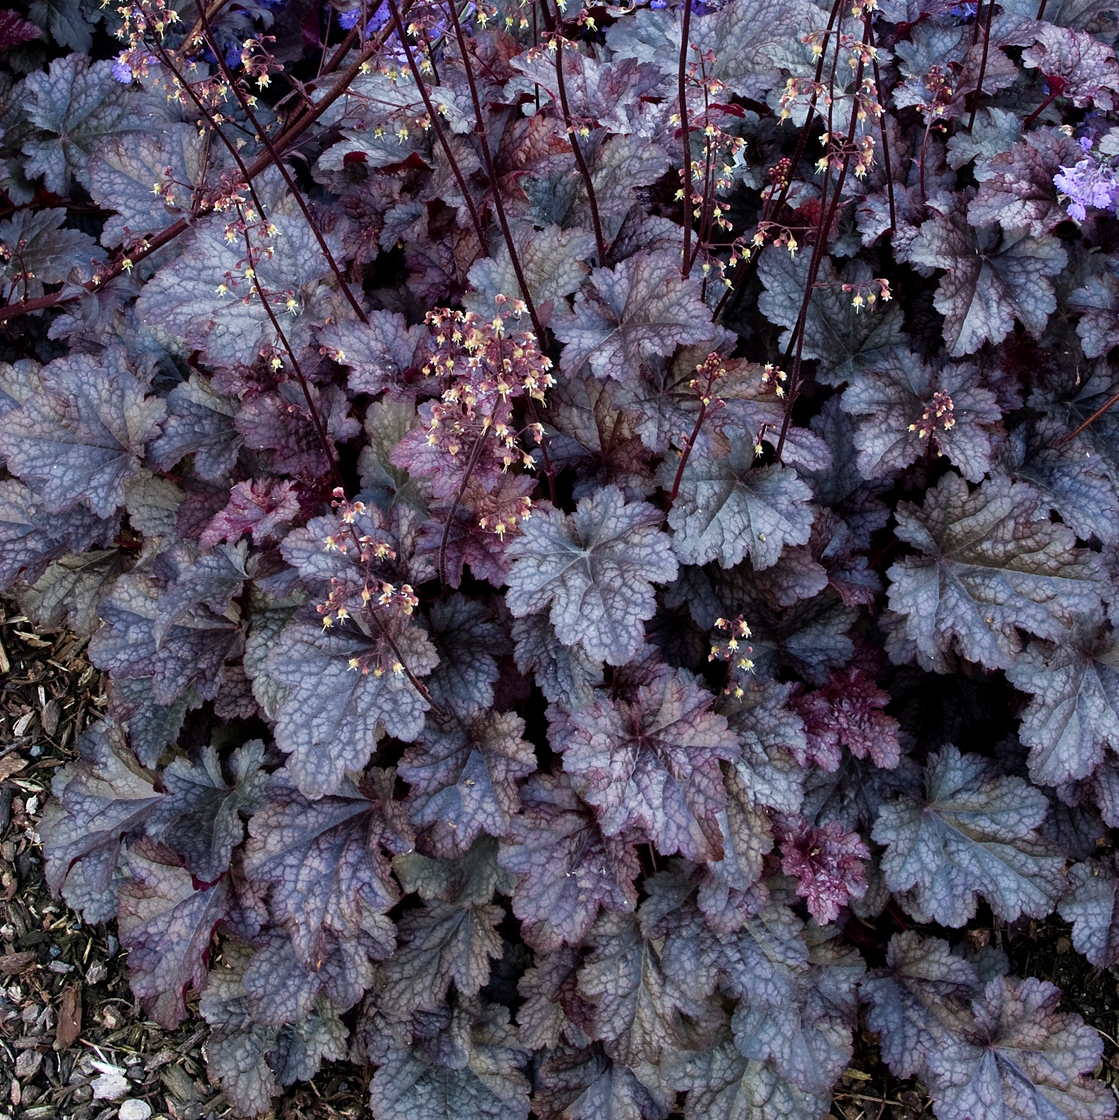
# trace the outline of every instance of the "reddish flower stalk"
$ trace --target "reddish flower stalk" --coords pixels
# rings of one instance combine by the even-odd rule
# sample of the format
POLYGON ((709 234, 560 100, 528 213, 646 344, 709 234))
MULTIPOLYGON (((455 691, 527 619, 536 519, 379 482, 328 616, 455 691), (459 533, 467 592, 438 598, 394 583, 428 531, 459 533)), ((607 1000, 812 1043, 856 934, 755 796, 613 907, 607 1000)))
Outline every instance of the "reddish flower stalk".
POLYGON ((299 188, 273 144, 266 130, 258 121, 238 80, 231 71, 214 36, 203 6, 200 10, 200 17, 210 49, 217 59, 219 68, 236 97, 252 126, 268 151, 302 213, 318 244, 322 254, 348 302, 361 322, 368 325, 368 319, 363 309, 351 290, 299 188))
MULTIPOLYGON (((259 299, 288 356, 301 388, 315 432, 337 486, 344 490, 344 483, 338 463, 324 425, 311 395, 309 385, 293 348, 286 336, 264 292, 254 266, 252 282, 259 299)), ((247 228, 243 231, 250 267, 254 259, 247 228)))
MULTIPOLYGON (((891 233, 896 230, 896 212, 888 134, 884 111, 880 117, 880 129, 883 151, 883 165, 887 186, 891 233)), ((864 13, 864 21, 866 41, 871 49, 872 64, 875 84, 880 104, 883 98, 883 90, 874 37, 872 14, 868 8, 864 13)))
MULTIPOLYGON (((841 169, 830 204, 825 206, 827 179, 825 181, 821 199, 820 216, 800 311, 788 349, 796 351, 790 374, 790 385, 775 457, 780 461, 792 415, 792 410, 800 390, 803 343, 809 305, 826 247, 827 233, 831 229, 841 203, 843 186, 850 166, 851 154, 858 122, 858 91, 862 83, 864 64, 860 57, 854 83, 855 94, 853 99, 850 122, 841 169)), ((786 363, 789 355, 787 350, 786 363)))
MULTIPOLYGON (((781 209, 787 200, 795 171, 804 155, 814 119, 814 112, 818 99, 818 90, 826 57, 826 51, 822 51, 817 61, 812 95, 808 104, 806 117, 798 138, 797 148, 790 162, 791 169, 775 202, 768 198, 763 208, 762 219, 766 220, 781 209)), ((717 322, 727 302, 734 294, 741 291, 741 281, 747 268, 756 268, 758 253, 754 252, 746 259, 739 261, 731 277, 731 285, 723 294, 716 306, 713 318, 717 322)), ((841 12, 843 0, 833 0, 828 23, 823 34, 825 44, 832 33, 841 12)))
MULTIPOLYGON (((982 88, 988 57, 990 42, 990 36, 994 7, 994 0, 988 0, 986 14, 986 20, 983 33, 984 37, 982 57, 975 91, 972 96, 973 100, 967 128, 969 135, 973 128, 980 98, 982 94, 982 88)), ((977 12, 977 27, 979 21, 977 12)), ((1027 119, 1026 125, 1030 124, 1027 119)))
POLYGON ((450 145, 431 99, 408 40, 396 0, 388 0, 392 21, 402 45, 414 80, 423 101, 434 131, 447 159, 471 217, 482 255, 488 255, 488 248, 482 221, 471 196, 459 164, 450 145))
POLYGON ((488 141, 487 131, 476 81, 470 62, 466 41, 454 2, 450 0, 446 5, 458 44, 470 92, 475 118, 475 128, 500 227, 511 259, 511 263, 542 352, 546 352, 546 336, 524 275, 516 245, 508 222, 500 192, 497 176, 488 141))
MULTIPOLYGON (((239 214, 245 227, 243 232, 249 264, 252 269, 252 284, 276 333, 288 355, 301 387, 313 426, 337 486, 344 488, 342 476, 325 428, 316 408, 306 379, 296 355, 266 297, 256 272, 254 255, 244 215, 239 206, 239 214)), ((218 135, 232 155, 250 193, 261 221, 266 221, 266 212, 255 191, 250 170, 244 163, 236 147, 220 128, 201 99, 175 66, 173 61, 160 44, 155 44, 157 51, 214 132, 218 135)))
POLYGON ((690 142, 686 94, 687 78, 687 58, 689 47, 691 8, 692 0, 685 0, 682 22, 678 77, 679 109, 683 150, 683 222, 684 230, 681 272, 684 279, 689 276, 691 264, 691 189, 692 183, 690 142))
POLYGON ((700 409, 691 435, 687 437, 681 450, 681 455, 677 470, 669 497, 669 507, 673 505, 677 497, 684 472, 709 410, 720 407, 723 403, 713 395, 714 383, 726 373, 718 354, 713 352, 696 371, 699 376, 692 381, 691 386, 695 388, 700 400, 700 409), (701 377, 705 379, 705 383, 701 388, 698 383, 701 377))
MULTIPOLYGON (((21 315, 64 305, 80 299, 83 294, 98 291, 103 285, 172 241, 191 227, 193 217, 183 218, 151 235, 139 239, 140 247, 126 255, 79 287, 69 288, 19 303, 0 308, 0 323, 21 315)), ((380 47, 392 29, 386 28, 367 44, 330 90, 311 108, 295 116, 272 143, 280 154, 287 150, 299 136, 326 112, 335 101, 345 93, 365 63, 380 47)), ((246 172, 249 182, 271 165, 272 153, 266 150, 247 166, 246 172)), ((405 0, 405 13, 413 1, 405 0)))
MULTIPOLYGON (((489 145, 484 117, 475 77, 471 66, 465 38, 453 0, 449 0, 446 6, 458 44, 469 87, 475 119, 475 133, 478 138, 498 220, 523 300, 530 317, 541 353, 547 353, 547 338, 524 274, 516 244, 509 226, 489 145)), ((555 469, 550 459, 546 444, 541 442, 541 450, 551 501, 556 501, 555 469)), ((530 403, 529 410, 535 422, 537 416, 535 406, 530 403)))
POLYGON ((1098 419, 1110 410, 1119 400, 1119 393, 1116 393, 1073 430, 1060 438, 1055 445, 1058 449, 1082 433, 1098 419))
POLYGON ((546 25, 553 35, 556 48, 556 68, 558 93, 565 124, 577 165, 586 190, 600 266, 605 266, 607 250, 602 231, 596 193, 591 175, 580 145, 569 107, 563 63, 563 39, 558 10, 553 18, 546 0, 541 0, 546 25))
POLYGON ((451 528, 471 477, 478 462, 488 433, 484 429, 477 437, 471 450, 462 481, 454 498, 442 532, 438 554, 438 573, 441 591, 445 595, 447 591, 446 566, 446 556, 451 528))

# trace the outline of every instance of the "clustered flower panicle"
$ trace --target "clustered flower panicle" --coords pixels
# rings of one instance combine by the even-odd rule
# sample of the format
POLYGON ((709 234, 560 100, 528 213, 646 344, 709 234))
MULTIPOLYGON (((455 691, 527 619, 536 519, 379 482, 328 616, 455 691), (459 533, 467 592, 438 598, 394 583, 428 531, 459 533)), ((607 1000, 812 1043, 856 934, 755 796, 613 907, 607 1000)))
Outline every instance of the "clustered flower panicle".
MULTIPOLYGON (((316 606, 324 631, 353 618, 360 624, 374 622, 374 631, 392 633, 408 622, 419 602, 411 585, 404 583, 398 585, 384 577, 387 566, 398 557, 389 537, 377 529, 372 511, 361 500, 349 501, 341 488, 335 488, 332 504, 334 512, 332 529, 321 538, 323 551, 339 553, 353 563, 345 575, 332 577, 327 598, 316 606)), ((350 659, 348 669, 379 677, 389 670, 400 677, 406 669, 389 645, 378 644, 377 648, 350 659)))
MULTIPOLYGON (((537 465, 524 440, 543 441, 543 425, 522 415, 544 401, 546 391, 554 384, 551 359, 541 353, 534 331, 516 329, 527 308, 523 301, 498 294, 496 314, 490 319, 477 313, 440 308, 428 313, 426 321, 430 335, 430 351, 422 370, 425 377, 444 386, 439 397, 419 405, 419 422, 393 451, 392 461, 415 476, 430 478, 435 505, 445 528, 427 543, 435 550, 440 581, 446 583, 449 554, 453 581, 473 531, 480 530, 490 553, 501 554, 507 536, 531 515, 530 479, 510 473, 511 466, 533 471, 537 465)), ((477 552, 471 552, 477 562, 483 562, 477 552)))
MULTIPOLYGON (((429 312, 426 319, 436 346, 423 371, 426 375, 451 381, 440 401, 432 403, 426 423, 427 443, 459 463, 476 445, 482 449, 473 453, 499 462, 503 471, 518 462, 530 470, 536 467, 531 455, 522 449, 514 422, 515 401, 525 397, 543 403, 545 391, 555 383, 550 371, 553 362, 540 352, 532 331, 505 331, 509 318, 520 319, 526 309, 523 301, 497 295, 499 310, 491 321, 475 313, 440 309, 429 312)), ((524 428, 539 442, 544 431, 538 422, 524 428)))

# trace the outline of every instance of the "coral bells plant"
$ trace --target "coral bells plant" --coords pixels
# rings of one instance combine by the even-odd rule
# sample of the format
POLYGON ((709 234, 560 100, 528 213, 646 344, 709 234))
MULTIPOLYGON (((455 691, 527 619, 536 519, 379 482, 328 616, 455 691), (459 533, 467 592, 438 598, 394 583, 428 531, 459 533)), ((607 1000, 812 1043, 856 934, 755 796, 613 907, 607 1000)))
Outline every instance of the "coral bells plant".
POLYGON ((930 1093, 938 1120, 1105 1120, 1116 1102, 1101 1073, 1103 1038, 1009 956, 1029 922, 1054 916, 1093 968, 1119 964, 1119 564, 1119 185, 1118 9, 1070 0, 720 0, 581 8, 548 0, 387 0, 67 3, 0 15, 0 582, 33 623, 79 634, 106 682, 107 705, 57 779, 42 830, 50 886, 91 923, 115 921, 138 999, 165 1028, 201 1016, 210 1075, 239 1115, 265 1116, 286 1087, 347 1056, 367 1068, 376 1119, 821 1120, 859 1042, 930 1093))

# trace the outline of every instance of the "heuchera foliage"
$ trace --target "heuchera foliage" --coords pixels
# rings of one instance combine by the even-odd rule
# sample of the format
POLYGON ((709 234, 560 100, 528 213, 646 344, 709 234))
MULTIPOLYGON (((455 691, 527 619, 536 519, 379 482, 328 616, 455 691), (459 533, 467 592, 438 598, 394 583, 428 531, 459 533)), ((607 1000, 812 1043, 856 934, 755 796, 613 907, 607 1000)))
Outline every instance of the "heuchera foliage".
POLYGON ((1119 340, 1119 0, 735 0, 581 8, 539 0, 188 3, 58 0, 0 14, 0 458, 0 583, 35 624, 79 633, 108 683, 108 707, 57 780, 43 828, 49 884, 92 923, 116 919, 138 998, 168 1028, 199 1007, 211 1075, 242 1115, 263 1115, 283 1088, 348 1055, 369 1067, 376 1120, 666 1120, 819 1120, 863 1022, 897 1077, 920 1076, 941 1120, 1105 1120, 1115 1100, 1095 1074, 1103 1044, 1045 982, 1012 975, 998 944, 1020 922, 1059 913, 1093 966, 1119 964, 1119 873, 1109 831, 1119 819, 1119 374, 1110 357, 1119 340))

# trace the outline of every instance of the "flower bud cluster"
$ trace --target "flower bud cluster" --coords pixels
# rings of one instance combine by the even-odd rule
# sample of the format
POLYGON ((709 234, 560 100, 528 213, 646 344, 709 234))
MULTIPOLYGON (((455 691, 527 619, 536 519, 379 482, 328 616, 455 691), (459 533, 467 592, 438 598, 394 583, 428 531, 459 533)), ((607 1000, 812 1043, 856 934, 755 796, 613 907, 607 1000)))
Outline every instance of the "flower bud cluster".
POLYGON ((762 378, 762 384, 765 389, 773 391, 778 398, 783 398, 786 393, 785 385, 788 376, 786 372, 772 363, 766 363, 763 369, 762 378))
MULTIPOLYGON (((420 601, 408 583, 397 584, 385 575, 392 575, 390 565, 398 556, 388 536, 378 530, 373 513, 360 501, 349 501, 339 487, 334 491, 332 529, 321 538, 323 551, 343 555, 350 561, 341 574, 330 578, 327 598, 316 606, 324 631, 353 620, 362 631, 374 635, 398 633, 408 622, 420 601)), ((379 677, 388 671, 400 676, 405 670, 392 649, 392 643, 377 642, 374 648, 350 659, 349 669, 379 677)))
POLYGON ((888 302, 893 298, 888 279, 876 278, 868 282, 854 283, 844 283, 841 288, 844 292, 852 295, 852 305, 858 315, 864 306, 872 309, 880 298, 884 302, 888 302))
MULTIPOLYGON (((132 0, 132 2, 119 5, 116 10, 122 20, 116 36, 127 45, 114 61, 112 72, 115 79, 123 84, 129 83, 135 78, 147 77, 150 68, 158 61, 151 51, 146 40, 150 33, 160 41, 169 27, 179 21, 178 12, 168 7, 166 0, 132 0)), ((108 0, 103 0, 103 7, 108 6, 108 0)))
POLYGON ((952 398, 948 392, 942 390, 934 393, 931 403, 924 410, 920 420, 909 425, 907 430, 917 433, 920 439, 929 438, 938 430, 950 431, 955 425, 954 406, 952 398))
POLYGON ((708 659, 710 661, 720 660, 728 663, 730 670, 730 678, 726 690, 728 694, 741 698, 745 691, 735 679, 737 673, 747 673, 753 671, 754 663, 750 656, 754 649, 744 641, 751 636, 751 630, 740 613, 734 620, 718 618, 715 623, 715 629, 719 632, 712 643, 708 659))

